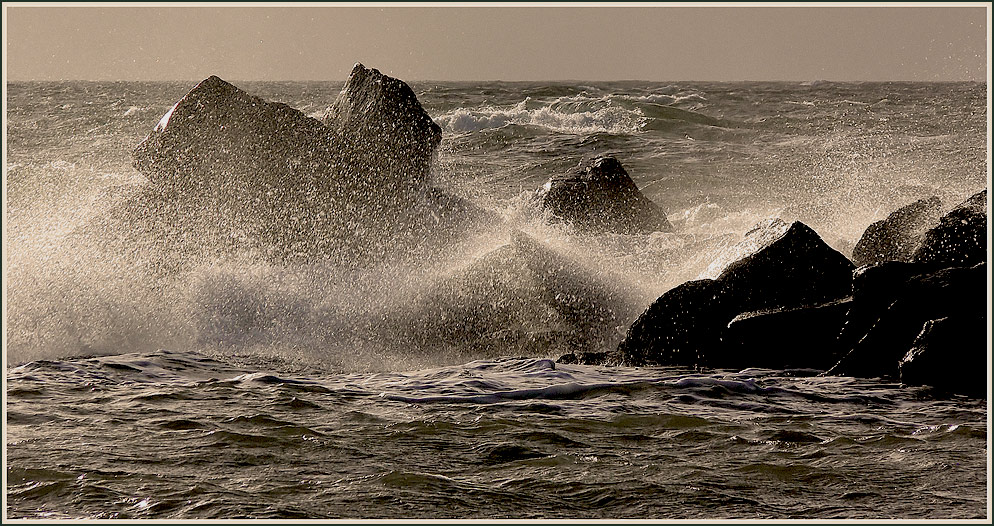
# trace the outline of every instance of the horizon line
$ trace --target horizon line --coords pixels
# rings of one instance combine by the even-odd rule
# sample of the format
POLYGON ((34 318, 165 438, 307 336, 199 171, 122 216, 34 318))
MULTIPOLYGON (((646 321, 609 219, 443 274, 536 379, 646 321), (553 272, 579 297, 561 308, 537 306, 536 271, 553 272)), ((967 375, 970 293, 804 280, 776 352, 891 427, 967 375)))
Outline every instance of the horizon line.
MULTIPOLYGON (((945 79, 933 80, 911 79, 830 79, 826 78, 810 79, 653 79, 532 79, 507 80, 497 79, 404 79, 387 75, 408 83, 445 82, 472 83, 518 83, 541 82, 566 83, 647 82, 705 82, 728 83, 769 82, 802 83, 827 82, 836 83, 862 83, 871 82, 875 83, 892 82, 910 83, 914 82, 923 83, 986 83, 989 79, 945 79)), ((203 78, 151 79, 96 79, 74 78, 46 79, 4 78, 4 82, 165 82, 201 82, 212 75, 203 78)), ((346 82, 347 78, 342 79, 223 79, 230 82, 346 82)))

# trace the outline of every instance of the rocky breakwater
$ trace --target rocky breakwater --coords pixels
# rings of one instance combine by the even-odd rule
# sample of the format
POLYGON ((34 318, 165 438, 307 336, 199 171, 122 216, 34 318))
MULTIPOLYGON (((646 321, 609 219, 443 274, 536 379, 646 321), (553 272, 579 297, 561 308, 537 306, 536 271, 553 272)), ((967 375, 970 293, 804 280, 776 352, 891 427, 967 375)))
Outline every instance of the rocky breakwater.
POLYGON ((582 163, 577 168, 562 176, 553 177, 537 194, 544 209, 548 210, 557 218, 570 223, 580 230, 599 232, 605 231, 630 234, 634 233, 671 232, 673 228, 662 209, 642 193, 619 161, 612 157, 599 157, 587 163, 582 163))
POLYGON ((345 262, 369 261, 393 252, 407 254, 447 233, 455 217, 472 212, 468 204, 433 187, 429 175, 442 132, 420 105, 413 90, 403 82, 357 64, 322 122, 287 105, 258 98, 213 75, 200 83, 177 102, 133 152, 134 165, 150 182, 111 213, 110 221, 123 226, 124 245, 133 250, 136 244, 155 244, 154 251, 190 257, 249 252, 273 260, 330 258, 345 262))
MULTIPOLYGON (((987 272, 986 251, 987 206, 985 189, 931 222, 923 233, 917 218, 914 236, 899 234, 905 239, 920 239, 915 247, 899 242, 899 250, 875 251, 873 257, 892 258, 855 268, 847 258, 827 246, 815 232, 801 223, 787 224, 773 219, 750 231, 736 248, 717 260, 703 279, 687 282, 663 294, 633 322, 624 340, 605 361, 629 365, 676 365, 727 368, 763 367, 780 369, 797 368, 821 370, 823 374, 898 379, 910 385, 931 385, 940 391, 980 396, 987 392, 987 272)), ((863 238, 879 238, 880 224, 874 224, 863 238)), ((913 208, 933 207, 934 201, 919 201, 913 208)))
POLYGON ((854 301, 841 330, 840 342, 848 351, 828 373, 835 375, 893 378, 911 385, 929 385, 943 391, 979 396, 986 393, 987 385, 987 289, 989 274, 986 261, 987 213, 987 191, 983 190, 953 208, 932 224, 907 261, 887 261, 858 268, 854 276, 854 301))

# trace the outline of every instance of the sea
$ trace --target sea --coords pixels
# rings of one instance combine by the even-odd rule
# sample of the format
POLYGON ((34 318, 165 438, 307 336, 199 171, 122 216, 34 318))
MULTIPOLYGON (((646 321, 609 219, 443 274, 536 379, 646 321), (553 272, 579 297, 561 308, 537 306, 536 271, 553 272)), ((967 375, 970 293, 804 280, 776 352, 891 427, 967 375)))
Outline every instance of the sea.
MULTIPOLYGON (((714 270, 755 223, 774 218, 805 223, 847 257, 866 226, 904 205, 935 194, 949 208, 989 185, 987 83, 856 82, 410 82, 419 99, 443 132, 431 184, 498 217, 437 256, 347 266, 325 259, 281 263, 248 257, 196 260, 177 273, 155 273, 134 260, 154 260, 162 254, 107 255, 98 235, 88 247, 67 241, 125 196, 149 184, 132 166, 131 151, 195 82, 88 82, 7 82, 4 235, 5 321, 5 519, 28 519, 982 519, 991 517, 988 400, 938 394, 890 380, 819 376, 816 371, 593 366, 555 363, 565 352, 614 349, 638 314, 666 290, 714 270), (542 209, 535 193, 550 179, 602 154, 617 157, 645 195, 664 209, 675 231, 644 234, 592 233, 558 221, 542 209), (555 307, 564 293, 588 302, 597 340, 586 341, 555 307), (514 245, 521 233, 533 241, 528 251, 514 245)), ((226 79, 250 93, 320 118, 342 89, 342 82, 248 82, 226 79)))

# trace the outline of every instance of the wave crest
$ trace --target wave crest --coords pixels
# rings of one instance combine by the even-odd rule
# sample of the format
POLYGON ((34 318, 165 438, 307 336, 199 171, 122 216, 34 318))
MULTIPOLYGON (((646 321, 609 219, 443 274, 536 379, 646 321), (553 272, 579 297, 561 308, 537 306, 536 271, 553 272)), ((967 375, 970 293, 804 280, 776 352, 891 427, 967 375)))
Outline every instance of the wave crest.
POLYGON ((454 133, 463 133, 500 128, 510 125, 535 126, 551 131, 564 133, 587 134, 591 133, 634 134, 640 132, 647 120, 639 109, 630 109, 611 103, 610 99, 591 99, 584 97, 561 97, 550 103, 538 103, 529 97, 513 106, 486 106, 474 109, 458 108, 433 119, 445 130, 454 133))

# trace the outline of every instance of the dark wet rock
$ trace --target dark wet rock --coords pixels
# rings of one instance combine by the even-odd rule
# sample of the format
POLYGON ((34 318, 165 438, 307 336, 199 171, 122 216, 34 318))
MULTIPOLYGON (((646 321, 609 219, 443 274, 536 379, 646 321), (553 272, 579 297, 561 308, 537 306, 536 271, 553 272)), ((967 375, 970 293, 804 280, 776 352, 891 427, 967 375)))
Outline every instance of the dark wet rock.
POLYGON ((551 211, 554 215, 583 229, 624 233, 669 232, 673 230, 663 211, 653 202, 643 195, 619 161, 612 157, 599 157, 588 164, 563 176, 554 177, 539 192, 543 207, 551 211))
POLYGON ((650 364, 663 365, 702 365, 719 345, 721 330, 739 311, 737 303, 731 300, 723 283, 710 279, 686 282, 666 292, 635 320, 617 349, 622 364, 637 366, 650 364))
POLYGON ((922 242, 911 257, 912 262, 938 264, 948 266, 968 266, 986 260, 987 248, 986 242, 987 230, 987 190, 985 189, 966 200, 941 218, 938 224, 926 233, 922 242))
POLYGON ((926 233, 939 219, 941 212, 941 202, 937 196, 926 199, 922 199, 901 208, 892 213, 885 219, 875 222, 868 227, 852 250, 852 261, 858 266, 888 261, 908 261, 916 249, 921 243, 926 233))
POLYGON ((884 377, 895 378, 898 374, 898 363, 911 347, 927 321, 950 316, 976 316, 986 312, 986 263, 981 263, 971 267, 953 267, 911 277, 907 280, 894 300, 890 301, 873 325, 828 373, 832 375, 864 377, 884 377))
POLYGON ((985 396, 987 392, 987 320, 985 316, 957 316, 940 318, 927 321, 908 352, 900 361, 899 368, 901 382, 908 385, 928 385, 940 391, 979 397, 985 396))
POLYGON ((844 349, 840 346, 838 339, 846 315, 852 303, 851 297, 824 304, 791 309, 782 309, 742 313, 733 318, 723 336, 722 357, 720 361, 725 367, 742 368, 752 367, 775 368, 802 368, 827 370, 839 360, 844 349))
POLYGON ((844 321, 843 326, 838 338, 840 346, 846 351, 852 349, 873 326, 890 305, 903 293, 908 282, 913 278, 934 272, 941 268, 933 265, 892 261, 887 261, 861 267, 855 270, 853 276, 853 301, 844 321))
POLYGON ((343 162, 355 176, 354 185, 360 185, 356 192, 368 192, 381 196, 405 196, 418 193, 429 186, 432 163, 441 140, 441 129, 421 106, 413 90, 404 82, 356 63, 341 92, 323 121, 334 136, 343 162))
POLYGON ((744 312, 768 309, 787 309, 830 302, 850 295, 853 265, 847 258, 828 246, 813 230, 798 221, 789 225, 779 220, 763 222, 745 235, 745 239, 717 261, 721 264, 730 261, 716 278, 687 282, 665 293, 635 320, 618 349, 620 362, 631 365, 705 365, 713 367, 726 367, 748 362, 721 348, 721 338, 726 328, 735 316, 744 312))
POLYGON ((716 279, 730 288, 743 308, 740 312, 777 307, 790 307, 817 304, 845 297, 851 294, 854 265, 843 255, 826 244, 814 230, 799 221, 789 225, 777 220, 765 222, 748 233, 736 252, 743 256, 726 267, 716 279))
POLYGON ((570 353, 560 356, 555 363, 568 364, 591 365, 605 365, 609 360, 609 353, 605 352, 581 352, 579 353, 570 353))
POLYGON ((301 210, 311 206, 342 209, 364 215, 382 211, 387 214, 427 191, 432 160, 442 132, 423 109, 412 90, 403 82, 357 64, 323 122, 281 103, 269 102, 251 95, 213 75, 199 84, 178 102, 133 153, 135 167, 155 185, 201 195, 208 193, 239 198, 239 206, 251 210, 268 210, 283 207, 301 210))

